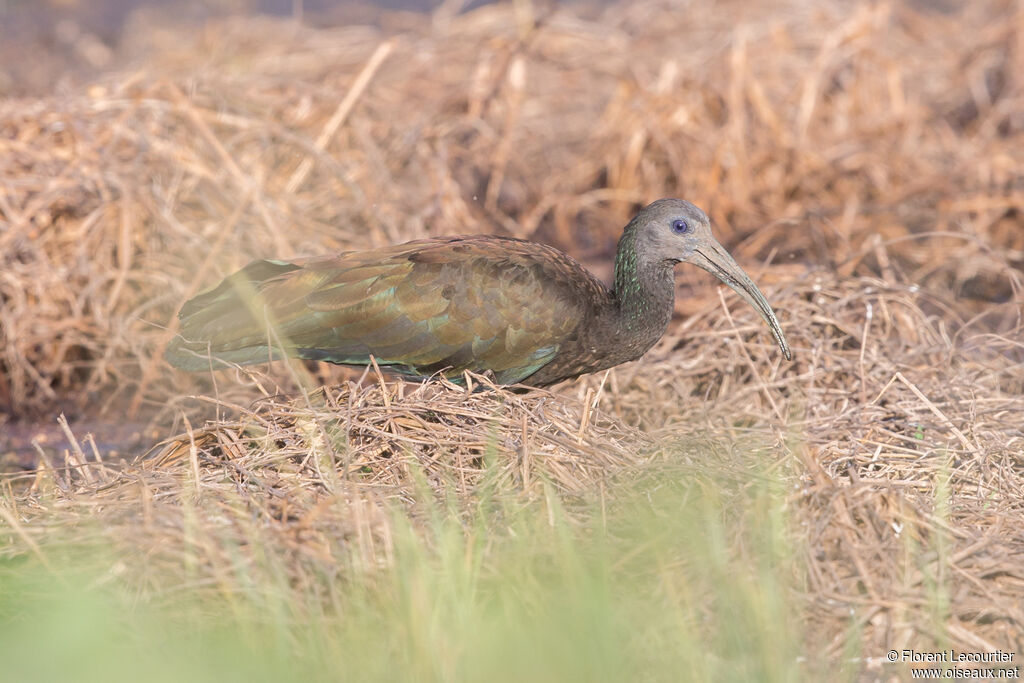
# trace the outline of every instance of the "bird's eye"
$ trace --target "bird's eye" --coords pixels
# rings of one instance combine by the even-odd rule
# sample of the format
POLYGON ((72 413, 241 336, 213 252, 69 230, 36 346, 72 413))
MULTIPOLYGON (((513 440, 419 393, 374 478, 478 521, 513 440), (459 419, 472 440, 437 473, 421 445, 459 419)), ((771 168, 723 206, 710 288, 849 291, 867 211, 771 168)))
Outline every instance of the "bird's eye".
POLYGON ((679 234, 684 234, 689 233, 691 229, 688 223, 684 220, 680 219, 677 219, 672 222, 671 227, 674 233, 679 234))

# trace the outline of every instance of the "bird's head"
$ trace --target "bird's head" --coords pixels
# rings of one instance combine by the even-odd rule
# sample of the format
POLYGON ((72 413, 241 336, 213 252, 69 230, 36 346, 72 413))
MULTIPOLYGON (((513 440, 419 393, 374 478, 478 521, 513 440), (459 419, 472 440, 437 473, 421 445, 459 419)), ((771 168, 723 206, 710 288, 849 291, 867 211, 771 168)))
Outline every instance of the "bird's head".
POLYGON ((633 231, 637 255, 642 261, 663 263, 670 266, 682 262, 694 264, 713 274, 733 289, 759 313, 769 326, 773 336, 788 361, 792 359, 791 352, 773 310, 758 288, 731 256, 712 235, 709 217, 694 204, 681 199, 662 199, 652 203, 638 213, 627 229, 633 231))

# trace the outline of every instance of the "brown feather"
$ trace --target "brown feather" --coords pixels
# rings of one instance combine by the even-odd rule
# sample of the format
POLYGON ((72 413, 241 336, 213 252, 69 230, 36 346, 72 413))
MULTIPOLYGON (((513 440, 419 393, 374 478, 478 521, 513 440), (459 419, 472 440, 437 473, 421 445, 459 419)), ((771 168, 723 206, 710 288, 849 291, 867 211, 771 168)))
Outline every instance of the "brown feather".
POLYGON ((638 358, 662 336, 673 311, 674 284, 672 266, 687 260, 714 273, 753 305, 767 322, 788 359, 790 353, 773 312, 757 288, 711 236, 708 218, 694 205, 680 200, 660 200, 643 209, 624 230, 616 258, 614 290, 610 290, 572 259, 549 246, 507 238, 480 236, 436 238, 370 250, 290 261, 257 261, 225 279, 221 284, 187 302, 179 315, 181 334, 169 345, 165 357, 180 368, 200 370, 289 356, 363 366, 373 357, 379 364, 410 375, 428 375, 440 371, 457 380, 462 371, 493 372, 498 382, 545 385, 638 358))

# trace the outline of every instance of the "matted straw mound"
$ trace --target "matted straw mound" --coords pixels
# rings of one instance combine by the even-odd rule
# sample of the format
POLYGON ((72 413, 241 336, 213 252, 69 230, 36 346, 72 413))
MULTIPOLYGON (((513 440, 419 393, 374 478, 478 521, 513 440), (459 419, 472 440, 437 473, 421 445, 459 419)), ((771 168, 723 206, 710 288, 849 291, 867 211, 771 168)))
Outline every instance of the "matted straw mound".
POLYGON ((495 477, 496 492, 511 488, 530 491, 543 479, 570 494, 589 490, 599 481, 645 461, 653 443, 644 434, 593 410, 601 395, 589 396, 586 402, 574 401, 537 389, 524 396, 500 390, 486 382, 469 391, 445 381, 409 385, 400 381, 362 387, 353 383, 320 390, 296 399, 267 397, 232 420, 220 420, 203 429, 178 436, 141 460, 141 470, 176 469, 175 465, 191 458, 194 465, 239 467, 256 475, 290 462, 297 482, 330 489, 339 476, 396 496, 411 486, 410 463, 418 464, 418 472, 436 489, 458 495, 471 495, 485 470, 495 477))
MULTIPOLYGON (((392 511, 399 505, 415 516, 423 489, 472 516, 481 496, 520 495, 530 499, 554 494, 567 504, 661 456, 647 436, 594 409, 601 394, 589 394, 584 402, 536 389, 521 395, 493 387, 478 376, 486 389, 472 392, 447 382, 350 384, 323 389, 298 398, 268 397, 248 408, 218 403, 226 416, 167 440, 131 464, 119 466, 100 462, 74 441, 63 466, 49 463, 24 482, 14 513, 26 521, 14 527, 22 538, 75 538, 77 542, 100 541, 102 547, 114 547, 115 558, 131 558, 142 548, 148 557, 145 568, 134 566, 130 576, 145 585, 174 575, 184 555, 200 573, 216 576, 222 567, 238 561, 238 546, 248 546, 244 562, 253 563, 260 547, 278 556, 284 571, 297 582, 319 575, 326 563, 363 570, 390 563, 392 550, 392 511)), ((156 596, 169 588, 152 586, 156 596)))

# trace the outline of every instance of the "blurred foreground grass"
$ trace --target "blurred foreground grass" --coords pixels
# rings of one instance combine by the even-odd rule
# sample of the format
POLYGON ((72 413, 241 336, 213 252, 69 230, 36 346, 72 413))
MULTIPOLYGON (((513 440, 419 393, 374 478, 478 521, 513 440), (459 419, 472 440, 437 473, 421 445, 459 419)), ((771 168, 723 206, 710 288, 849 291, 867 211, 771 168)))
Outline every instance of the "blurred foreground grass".
POLYGON ((350 680, 481 681, 798 680, 819 663, 799 659, 803 640, 791 592, 800 578, 780 481, 761 472, 688 473, 659 469, 566 509, 549 488, 538 501, 498 494, 485 483, 469 511, 453 500, 441 504, 425 490, 411 510, 394 508, 394 561, 372 570, 324 564, 320 580, 295 585, 271 545, 260 549, 261 563, 239 563, 228 581, 192 576, 186 560, 157 600, 141 599, 135 574, 146 560, 112 559, 110 550, 73 539, 43 545, 45 563, 29 553, 0 560, 0 678, 13 681, 350 680))

